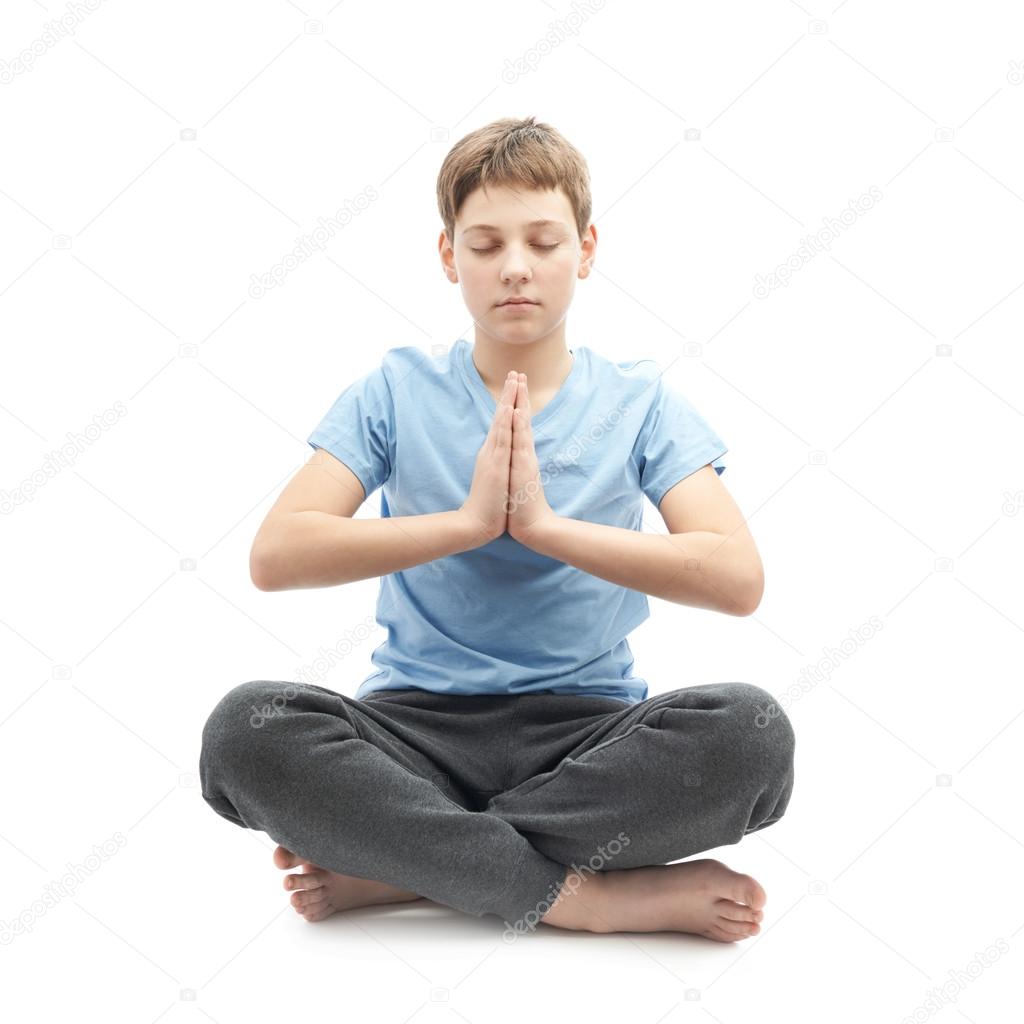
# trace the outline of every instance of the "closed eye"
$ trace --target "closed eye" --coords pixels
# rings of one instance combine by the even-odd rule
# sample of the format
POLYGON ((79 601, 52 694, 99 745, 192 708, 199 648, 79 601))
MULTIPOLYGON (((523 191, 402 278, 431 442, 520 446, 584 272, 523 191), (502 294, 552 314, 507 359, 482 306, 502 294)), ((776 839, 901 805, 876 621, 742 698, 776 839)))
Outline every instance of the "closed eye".
MULTIPOLYGON (((471 247, 471 251, 482 254, 490 252, 500 247, 501 246, 494 246, 487 249, 480 249, 471 247)), ((535 244, 534 247, 544 250, 551 250, 558 247, 558 243, 550 245, 545 245, 535 244)))

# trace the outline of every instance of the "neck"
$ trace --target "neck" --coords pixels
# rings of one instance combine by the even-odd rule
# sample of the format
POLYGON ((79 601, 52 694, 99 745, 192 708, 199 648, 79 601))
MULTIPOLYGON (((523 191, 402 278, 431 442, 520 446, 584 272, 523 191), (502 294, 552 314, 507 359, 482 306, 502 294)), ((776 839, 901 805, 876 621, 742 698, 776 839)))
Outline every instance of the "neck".
POLYGON ((574 359, 566 347, 564 331, 555 333, 537 341, 514 344, 504 343, 482 332, 477 328, 472 354, 473 361, 486 386, 492 391, 500 391, 508 372, 512 369, 526 374, 531 394, 540 394, 557 391, 572 369, 574 359))

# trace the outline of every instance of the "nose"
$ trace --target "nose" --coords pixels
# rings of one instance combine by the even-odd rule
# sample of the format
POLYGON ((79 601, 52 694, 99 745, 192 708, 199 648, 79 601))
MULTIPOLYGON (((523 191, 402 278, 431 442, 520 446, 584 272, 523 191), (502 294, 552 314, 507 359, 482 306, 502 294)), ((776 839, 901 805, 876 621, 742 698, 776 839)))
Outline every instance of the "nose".
POLYGON ((507 284, 517 281, 528 281, 532 276, 532 266, 525 251, 518 246, 510 245, 506 250, 506 255, 502 265, 501 272, 502 281, 507 284))

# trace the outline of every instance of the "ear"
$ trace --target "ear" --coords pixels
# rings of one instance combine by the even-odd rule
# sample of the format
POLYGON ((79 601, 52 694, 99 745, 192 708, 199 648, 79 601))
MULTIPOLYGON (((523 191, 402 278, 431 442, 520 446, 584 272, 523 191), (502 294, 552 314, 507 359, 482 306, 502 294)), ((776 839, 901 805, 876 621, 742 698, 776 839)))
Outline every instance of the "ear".
POLYGON ((438 243, 439 252, 444 271, 449 280, 454 283, 458 283, 458 275, 454 265, 454 256, 452 247, 448 241, 446 231, 442 229, 438 243))
POLYGON ((579 268, 578 277, 584 279, 590 275, 596 254, 597 234, 595 225, 590 224, 586 233, 580 243, 581 254, 582 258, 579 268))

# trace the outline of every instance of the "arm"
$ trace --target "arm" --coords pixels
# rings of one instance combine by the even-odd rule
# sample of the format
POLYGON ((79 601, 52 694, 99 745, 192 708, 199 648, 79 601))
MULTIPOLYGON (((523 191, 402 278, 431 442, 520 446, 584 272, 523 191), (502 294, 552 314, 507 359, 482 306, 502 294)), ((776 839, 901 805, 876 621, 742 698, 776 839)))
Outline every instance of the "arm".
POLYGON ((352 518, 366 497, 360 479, 342 462, 320 448, 294 476, 267 515, 254 540, 250 554, 250 576, 259 590, 272 591, 332 586, 386 574, 479 546, 484 540, 461 510, 400 517, 359 519, 352 518))
POLYGON ((261 590, 273 591, 332 586, 387 574, 477 547, 476 533, 459 510, 399 517, 358 519, 312 510, 283 513, 265 524, 254 543, 250 563, 252 581, 261 590))
POLYGON ((765 583, 760 557, 740 512, 712 467, 706 466, 677 483, 663 498, 658 508, 670 530, 665 536, 551 515, 541 522, 524 543, 534 550, 619 585, 676 603, 742 616, 751 614, 759 604, 765 583))

